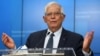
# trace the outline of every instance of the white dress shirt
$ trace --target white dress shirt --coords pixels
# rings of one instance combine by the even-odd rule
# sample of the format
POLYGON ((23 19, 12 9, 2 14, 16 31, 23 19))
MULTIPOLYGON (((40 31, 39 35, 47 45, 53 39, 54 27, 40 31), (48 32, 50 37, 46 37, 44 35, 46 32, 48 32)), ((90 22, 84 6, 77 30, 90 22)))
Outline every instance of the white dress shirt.
MULTIPOLYGON (((58 31, 54 32, 53 41, 53 48, 58 48, 58 46, 60 39, 62 30, 62 26, 58 31)), ((45 40, 44 44, 44 48, 46 48, 47 44, 51 34, 53 33, 48 29, 47 33, 50 32, 50 34, 47 34, 45 40)), ((55 54, 56 54, 57 50, 53 50, 52 53, 55 54)), ((45 50, 42 52, 45 53, 45 50)))

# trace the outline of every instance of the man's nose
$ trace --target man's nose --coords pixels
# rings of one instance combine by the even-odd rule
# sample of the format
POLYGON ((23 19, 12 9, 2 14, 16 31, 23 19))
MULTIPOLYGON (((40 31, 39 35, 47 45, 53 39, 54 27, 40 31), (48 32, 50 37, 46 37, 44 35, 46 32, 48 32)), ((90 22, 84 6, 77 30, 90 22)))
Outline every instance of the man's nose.
POLYGON ((54 13, 53 15, 52 13, 51 18, 54 19, 55 17, 54 13))

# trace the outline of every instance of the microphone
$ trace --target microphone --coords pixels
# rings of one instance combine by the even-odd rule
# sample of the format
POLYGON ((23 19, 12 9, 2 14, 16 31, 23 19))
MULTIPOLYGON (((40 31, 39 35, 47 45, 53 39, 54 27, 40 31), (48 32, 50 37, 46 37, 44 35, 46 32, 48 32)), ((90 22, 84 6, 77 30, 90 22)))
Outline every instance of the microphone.
POLYGON ((51 33, 49 32, 46 34, 49 35, 51 33))

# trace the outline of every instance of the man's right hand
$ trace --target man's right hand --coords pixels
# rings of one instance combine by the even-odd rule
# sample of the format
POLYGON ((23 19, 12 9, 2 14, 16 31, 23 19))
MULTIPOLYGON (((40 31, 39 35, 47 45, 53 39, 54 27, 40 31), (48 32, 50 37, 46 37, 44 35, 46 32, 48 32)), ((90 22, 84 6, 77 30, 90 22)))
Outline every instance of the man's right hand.
POLYGON ((12 38, 7 35, 8 34, 4 33, 2 35, 2 40, 5 46, 11 49, 14 49, 15 48, 15 44, 12 38))

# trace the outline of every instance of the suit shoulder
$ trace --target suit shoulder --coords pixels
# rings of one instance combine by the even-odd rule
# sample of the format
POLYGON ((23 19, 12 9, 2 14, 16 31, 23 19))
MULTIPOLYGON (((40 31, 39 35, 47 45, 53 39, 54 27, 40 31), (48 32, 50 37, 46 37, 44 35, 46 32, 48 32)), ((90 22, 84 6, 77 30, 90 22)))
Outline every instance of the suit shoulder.
POLYGON ((46 28, 45 30, 35 31, 37 32, 33 32, 29 35, 35 35, 33 34, 37 35, 35 34, 41 34, 47 32, 46 28))
POLYGON ((78 38, 83 38, 83 36, 81 34, 74 32, 67 30, 64 29, 63 32, 65 34, 68 36, 78 38))
POLYGON ((34 36, 34 38, 45 34, 47 32, 46 28, 45 30, 42 30, 30 33, 29 38, 33 38, 34 36))

